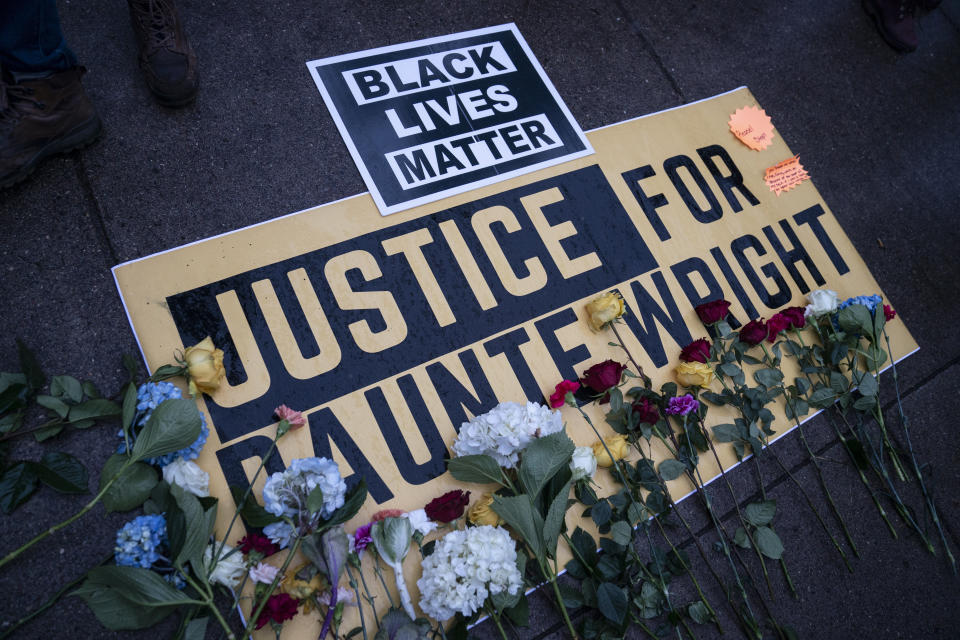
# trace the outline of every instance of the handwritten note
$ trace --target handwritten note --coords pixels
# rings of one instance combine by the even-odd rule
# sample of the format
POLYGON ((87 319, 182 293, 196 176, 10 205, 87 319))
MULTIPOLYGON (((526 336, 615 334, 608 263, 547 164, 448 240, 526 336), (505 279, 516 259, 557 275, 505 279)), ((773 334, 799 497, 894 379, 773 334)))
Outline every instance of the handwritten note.
POLYGON ((811 178, 800 163, 797 156, 793 156, 770 167, 765 170, 764 180, 770 189, 778 196, 783 192, 788 191, 806 180, 811 178))
POLYGON ((763 150, 771 144, 774 136, 772 123, 770 118, 763 109, 755 106, 747 106, 736 110, 732 115, 728 123, 730 128, 734 135, 750 148, 758 151, 763 150))

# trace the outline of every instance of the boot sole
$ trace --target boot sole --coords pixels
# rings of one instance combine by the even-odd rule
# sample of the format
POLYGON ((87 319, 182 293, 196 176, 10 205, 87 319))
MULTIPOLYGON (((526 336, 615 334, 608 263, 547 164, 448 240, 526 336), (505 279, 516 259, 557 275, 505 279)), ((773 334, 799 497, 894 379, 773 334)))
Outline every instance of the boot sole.
POLYGON ((102 130, 102 124, 99 117, 95 114, 93 117, 75 127, 64 135, 51 141, 38 152, 16 172, 0 181, 0 189, 4 189, 14 185, 26 179, 42 161, 55 155, 64 154, 88 146, 98 138, 102 130))
POLYGON ((861 4, 864 10, 873 20, 877 30, 885 42, 892 48, 899 52, 907 53, 915 51, 917 47, 906 44, 901 41, 894 38, 888 34, 884 27, 880 12, 875 8, 870 0, 861 0, 861 4))

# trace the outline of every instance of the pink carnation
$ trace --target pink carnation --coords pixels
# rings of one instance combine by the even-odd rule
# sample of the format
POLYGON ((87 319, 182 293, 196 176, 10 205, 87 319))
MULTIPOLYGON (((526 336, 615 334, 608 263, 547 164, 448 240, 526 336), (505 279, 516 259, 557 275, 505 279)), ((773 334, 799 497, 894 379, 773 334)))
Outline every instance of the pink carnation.
POLYGON ((306 419, 301 412, 293 410, 285 405, 280 405, 275 410, 275 416, 281 420, 286 420, 290 425, 290 429, 293 430, 300 428, 306 424, 306 419))
POLYGON ((266 584, 271 584, 276 577, 278 572, 278 568, 266 563, 260 562, 254 567, 250 568, 249 573, 250 579, 254 582, 260 582, 266 584))

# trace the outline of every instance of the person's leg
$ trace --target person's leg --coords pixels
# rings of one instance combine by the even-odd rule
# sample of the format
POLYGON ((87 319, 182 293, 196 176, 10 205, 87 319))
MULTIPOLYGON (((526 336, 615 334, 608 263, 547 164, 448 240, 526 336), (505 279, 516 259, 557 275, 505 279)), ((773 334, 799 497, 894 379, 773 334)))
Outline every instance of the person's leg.
POLYGON ((76 57, 67 45, 62 33, 55 0, 0 0, 0 66, 8 72, 38 73, 70 69, 78 64, 76 57))
POLYGON ((175 107, 184 105, 192 101, 197 93, 198 83, 197 63, 194 51, 186 37, 174 0, 128 0, 132 26, 139 45, 139 61, 149 88, 158 102, 164 106, 175 107))

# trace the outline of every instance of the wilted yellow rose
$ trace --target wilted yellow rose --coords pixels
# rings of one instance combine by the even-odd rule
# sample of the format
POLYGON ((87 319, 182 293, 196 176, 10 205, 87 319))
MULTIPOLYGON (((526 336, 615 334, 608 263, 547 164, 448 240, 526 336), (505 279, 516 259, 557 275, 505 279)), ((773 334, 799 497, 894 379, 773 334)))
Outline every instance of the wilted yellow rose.
POLYGON ((329 585, 326 579, 318 572, 308 581, 298 578, 297 575, 304 569, 308 567, 308 564, 304 564, 291 572, 287 573, 280 586, 281 590, 297 600, 303 602, 303 609, 305 613, 309 613, 313 609, 314 603, 314 596, 320 595, 329 589, 329 585))
POLYGON ((468 518, 472 524, 480 526, 485 525, 496 526, 500 525, 503 521, 498 514, 491 509, 493 502, 493 495, 490 493, 485 493, 468 511, 468 518))
POLYGON ((222 350, 215 348, 212 338, 208 336, 198 344, 186 349, 184 353, 184 359, 186 366, 190 394, 195 396, 200 392, 210 394, 217 390, 221 381, 225 376, 225 370, 223 364, 223 354, 222 350))
POLYGON ((710 366, 704 363, 696 362, 681 362, 677 367, 675 371, 677 380, 680 384, 686 387, 701 386, 699 387, 708 388, 713 378, 713 372, 710 366))
POLYGON ((625 305, 621 296, 616 292, 608 292, 596 298, 587 304, 586 307, 590 324, 594 331, 599 331, 608 323, 622 316, 625 312, 625 305))
POLYGON ((630 452, 630 445, 625 435, 617 435, 604 439, 604 442, 596 442, 592 447, 598 466, 606 468, 613 466, 613 461, 623 459, 630 452))

